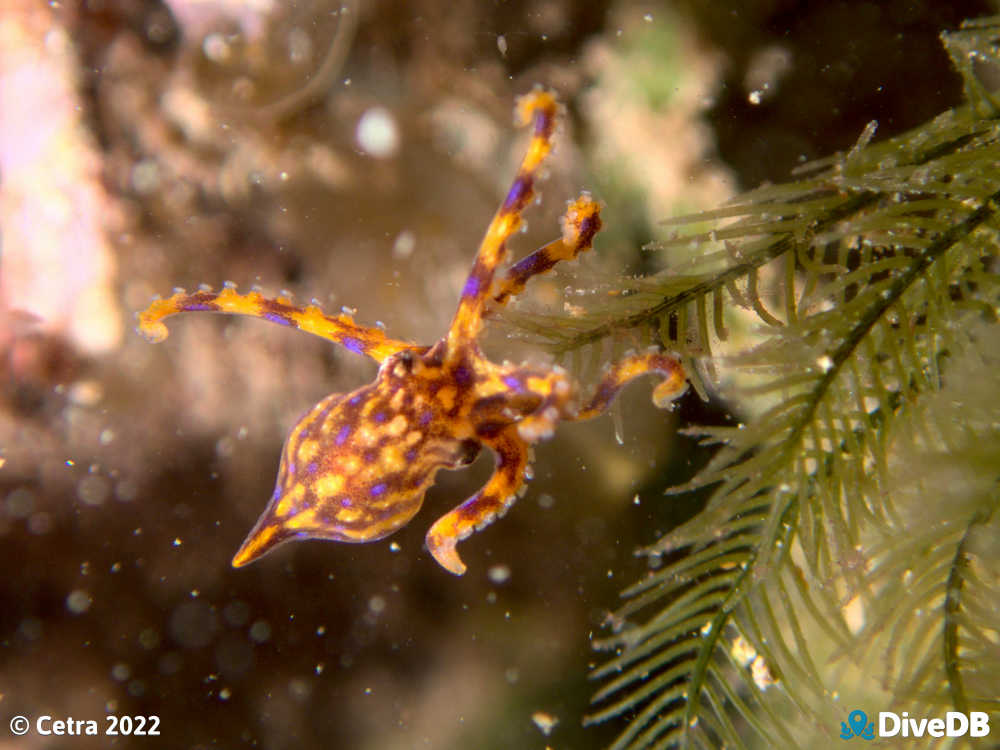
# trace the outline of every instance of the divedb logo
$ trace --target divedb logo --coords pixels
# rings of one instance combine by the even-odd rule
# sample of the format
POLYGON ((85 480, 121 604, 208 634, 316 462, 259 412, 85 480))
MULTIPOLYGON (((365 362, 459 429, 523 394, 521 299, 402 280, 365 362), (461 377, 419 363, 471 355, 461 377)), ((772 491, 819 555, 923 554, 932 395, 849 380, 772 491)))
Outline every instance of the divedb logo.
POLYGON ((909 737, 913 738, 932 737, 984 737, 990 735, 989 716, 986 712, 973 711, 968 713, 949 711, 944 718, 913 718, 905 711, 900 714, 893 712, 879 712, 877 722, 869 722, 867 714, 863 711, 855 710, 849 714, 847 722, 841 722, 841 739, 848 740, 855 738, 871 740, 877 737, 909 737))

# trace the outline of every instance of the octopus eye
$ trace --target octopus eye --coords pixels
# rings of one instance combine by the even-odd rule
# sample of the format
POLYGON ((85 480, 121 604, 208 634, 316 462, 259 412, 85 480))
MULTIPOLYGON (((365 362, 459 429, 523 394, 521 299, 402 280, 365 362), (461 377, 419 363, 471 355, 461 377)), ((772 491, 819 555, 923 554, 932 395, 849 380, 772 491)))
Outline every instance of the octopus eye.
POLYGON ((457 455, 456 459, 459 465, 463 466, 471 464, 479 455, 482 446, 480 442, 470 439, 466 439, 461 442, 457 451, 457 455))
POLYGON ((395 356, 391 369, 392 376, 399 379, 404 379, 413 374, 416 366, 416 358, 412 352, 403 350, 395 356))

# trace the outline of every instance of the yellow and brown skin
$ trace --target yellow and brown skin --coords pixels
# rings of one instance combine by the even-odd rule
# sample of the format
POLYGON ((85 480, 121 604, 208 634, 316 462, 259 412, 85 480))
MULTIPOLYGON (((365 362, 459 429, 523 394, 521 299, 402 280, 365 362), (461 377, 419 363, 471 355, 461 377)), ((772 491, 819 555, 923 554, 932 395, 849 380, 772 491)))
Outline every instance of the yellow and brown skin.
POLYGON ((663 375, 652 396, 657 406, 665 406, 686 389, 684 370, 676 359, 658 350, 629 356, 610 367, 588 402, 580 404, 573 381, 557 366, 496 365, 485 357, 476 342, 489 306, 496 307, 522 291, 529 279, 590 248, 601 225, 599 205, 585 193, 570 204, 563 218, 563 236, 513 265, 502 279, 493 278, 506 253, 506 243, 521 224, 521 214, 533 199, 540 166, 549 152, 560 109, 553 94, 538 88, 518 101, 517 112, 522 123, 534 125, 530 145, 506 198, 490 224, 466 282, 456 314, 445 337, 430 348, 388 338, 381 329, 357 325, 350 315, 327 316, 317 306, 297 307, 284 297, 268 299, 256 291, 241 295, 230 284, 218 292, 204 287, 191 295, 180 289, 168 299, 155 301, 139 317, 139 329, 150 341, 162 341, 168 334, 162 319, 181 312, 208 311, 261 318, 319 335, 382 363, 374 382, 347 394, 330 394, 304 415, 293 429, 284 446, 275 490, 270 502, 232 561, 234 566, 246 565, 287 540, 314 538, 351 542, 374 541, 395 532, 416 514, 439 469, 457 469, 471 462, 485 445, 497 458, 494 474, 480 491, 435 522, 425 536, 429 551, 444 568, 459 576, 467 570, 455 550, 456 543, 503 513, 526 486, 532 444, 551 436, 559 421, 587 419, 601 413, 627 382, 648 372, 663 375))

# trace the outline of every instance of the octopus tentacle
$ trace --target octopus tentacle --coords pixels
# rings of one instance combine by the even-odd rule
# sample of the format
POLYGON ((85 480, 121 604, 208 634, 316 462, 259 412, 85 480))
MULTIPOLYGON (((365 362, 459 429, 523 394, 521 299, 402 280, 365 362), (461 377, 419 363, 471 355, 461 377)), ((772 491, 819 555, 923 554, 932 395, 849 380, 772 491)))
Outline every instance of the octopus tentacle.
POLYGON ((168 337, 168 328, 162 321, 167 317, 186 312, 211 312, 252 317, 299 329, 342 345, 350 351, 368 356, 379 362, 393 354, 404 350, 423 352, 428 348, 389 338, 380 328, 359 325, 345 312, 335 317, 327 315, 316 305, 301 307, 293 305, 290 299, 284 296, 269 299, 255 290, 241 295, 232 284, 227 284, 220 292, 204 286, 192 294, 180 289, 169 298, 154 300, 147 309, 138 314, 139 330, 150 342, 159 343, 168 337))
POLYGON ((561 237, 537 250, 509 268, 503 278, 494 283, 490 296, 495 304, 504 305, 510 297, 520 294, 532 277, 549 272, 559 261, 572 259, 592 247, 593 238, 601 228, 600 205, 585 191, 576 200, 571 202, 561 220, 563 232, 561 237))
POLYGON ((541 88, 537 89, 520 98, 517 105, 517 113, 522 125, 533 121, 533 132, 529 146, 505 199, 490 223, 466 281, 459 305, 447 335, 449 350, 457 350, 466 342, 474 340, 481 329, 485 305, 489 297, 495 272, 506 253, 506 243, 521 225, 521 215, 535 196, 535 185, 541 165, 551 149, 559 106, 553 94, 541 88))
POLYGON ((496 453, 496 465, 494 473, 483 488, 470 498, 437 520, 431 527, 426 536, 426 544, 434 559, 452 574, 463 575, 467 568, 458 555, 455 548, 457 542, 467 537, 474 531, 482 528, 504 514, 513 503, 524 486, 530 453, 528 444, 519 437, 515 429, 511 428, 491 439, 482 441, 496 453))

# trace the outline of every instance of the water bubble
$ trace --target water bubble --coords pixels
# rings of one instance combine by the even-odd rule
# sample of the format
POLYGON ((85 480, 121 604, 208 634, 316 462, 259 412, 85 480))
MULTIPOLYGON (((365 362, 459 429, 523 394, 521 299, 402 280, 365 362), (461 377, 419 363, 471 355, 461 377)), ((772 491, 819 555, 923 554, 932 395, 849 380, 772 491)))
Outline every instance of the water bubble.
POLYGON ((399 137, 398 126, 390 111, 382 107, 372 107, 363 114, 358 123, 356 131, 356 140, 361 149, 366 153, 376 158, 388 158, 395 154, 399 146, 399 137))
POLYGON ((222 33, 215 32, 206 35, 202 43, 202 51, 206 58, 217 64, 225 62, 231 56, 231 48, 226 38, 222 33))
POLYGON ((159 632, 155 629, 150 627, 141 631, 138 637, 139 644, 146 650, 152 650, 159 646, 161 640, 159 632))
POLYGON ((492 565, 488 570, 488 577, 491 582, 499 585, 507 582, 511 576, 511 570, 509 566, 502 564, 492 565))
POLYGON ((265 643, 271 638, 271 626, 265 620, 258 620, 250 627, 249 635, 252 640, 257 643, 265 643))
POLYGON ((138 486, 134 481, 123 479, 117 483, 115 490, 115 497, 120 502, 132 502, 137 497, 138 491, 138 486))
POLYGON ((35 641, 41 638, 43 631, 43 625, 41 620, 31 617, 27 617, 18 625, 18 633, 26 640, 31 641, 35 641))
POLYGON ((85 504, 91 506, 98 506, 103 504, 109 496, 111 491, 111 486, 108 479, 99 475, 91 474, 81 479, 77 485, 77 497, 85 504))
POLYGON ((29 517, 34 509, 34 504, 35 500, 34 495, 30 490, 23 488, 18 488, 9 493, 5 501, 5 510, 7 515, 12 519, 23 519, 29 517))
POLYGON ((235 600, 225 605, 222 612, 223 618, 227 624, 233 627, 241 627, 249 621, 250 613, 250 608, 248 604, 240 600, 235 600))
POLYGON ((415 248, 416 240, 415 233, 407 229, 400 232, 395 238, 392 251, 394 258, 401 259, 405 259, 411 256, 415 248))
POLYGON ((183 601, 174 611, 171 616, 169 627, 171 635, 177 643, 186 648, 199 648, 208 645, 212 640, 218 624, 216 614, 207 602, 200 600, 183 601))
POLYGON ((66 598, 65 603, 68 610, 74 614, 81 614, 87 611, 91 607, 93 600, 89 593, 81 589, 75 589, 66 598))

